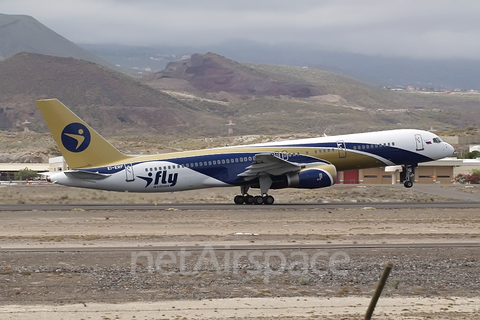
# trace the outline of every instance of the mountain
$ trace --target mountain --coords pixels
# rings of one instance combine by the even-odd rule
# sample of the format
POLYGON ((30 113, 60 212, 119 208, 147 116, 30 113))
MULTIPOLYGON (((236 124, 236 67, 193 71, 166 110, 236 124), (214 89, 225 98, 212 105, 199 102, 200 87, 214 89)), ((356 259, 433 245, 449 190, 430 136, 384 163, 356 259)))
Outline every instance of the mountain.
POLYGON ((0 129, 21 130, 23 121, 28 120, 32 131, 43 132, 47 130, 34 101, 43 98, 58 98, 101 133, 107 135, 164 135, 214 137, 224 136, 233 128, 233 135, 271 135, 303 133, 314 136, 411 127, 422 129, 434 128, 444 130, 480 125, 480 96, 471 95, 423 94, 391 91, 334 73, 314 69, 285 66, 239 63, 213 53, 192 55, 191 59, 170 63, 164 71, 137 79, 88 61, 22 52, 0 62, 0 129))
POLYGON ((198 47, 177 47, 171 46, 143 47, 112 45, 93 45, 81 44, 81 46, 105 59, 128 69, 145 72, 150 71, 157 72, 163 70, 169 62, 191 55, 197 52, 214 52, 235 61, 246 63, 277 65, 285 65, 314 68, 347 76, 378 86, 409 86, 440 89, 452 89, 459 88, 480 90, 480 61, 464 59, 420 59, 393 57, 372 56, 347 52, 319 49, 312 46, 288 44, 270 45, 247 41, 233 40, 214 45, 198 47))
POLYGON ((427 88, 449 89, 462 88, 468 90, 472 89, 480 90, 480 61, 465 59, 418 59, 402 57, 394 57, 374 56, 334 50, 319 49, 312 46, 287 44, 269 45, 248 41, 230 41, 206 48, 200 48, 204 51, 211 51, 237 61, 265 64, 286 65, 315 68, 344 75, 379 86, 411 86, 427 88))
POLYGON ((181 61, 170 62, 163 71, 150 75, 144 77, 144 81, 151 84, 159 80, 167 78, 181 79, 186 81, 199 91, 216 92, 226 91, 234 94, 245 95, 280 96, 280 95, 303 98, 321 94, 317 88, 311 85, 306 82, 300 83, 284 81, 276 81, 263 74, 241 64, 212 53, 204 54, 195 54, 189 59, 181 61))
POLYGON ((115 65, 102 59, 77 45, 56 33, 30 16, 22 15, 12 15, 0 14, 0 60, 7 58, 22 51, 60 57, 70 57, 89 61, 115 69, 115 65))
POLYGON ((390 91, 355 79, 330 72, 311 68, 245 63, 238 63, 217 54, 194 54, 191 58, 180 61, 170 62, 164 70, 142 78, 146 83, 158 89, 186 92, 204 97, 229 102, 223 114, 230 115, 236 124, 235 131, 240 134, 248 133, 303 132, 315 132, 331 134, 411 127, 426 129, 435 128, 448 129, 480 124, 476 119, 480 114, 480 98, 477 94, 467 96, 440 94, 425 94, 390 91))
POLYGON ((141 80, 156 88, 161 88, 179 80, 183 81, 183 86, 179 89, 188 91, 189 87, 200 92, 209 93, 212 98, 223 92, 239 96, 245 100, 254 97, 285 97, 303 99, 310 99, 327 95, 336 95, 342 98, 344 102, 351 106, 355 106, 367 109, 374 108, 402 107, 397 103, 394 93, 384 89, 355 79, 330 72, 315 69, 236 62, 214 53, 195 54, 189 59, 169 63, 164 70, 153 74, 144 76, 141 80))
POLYGON ((88 61, 22 52, 0 62, 0 125, 5 129, 13 129, 26 119, 31 122, 30 129, 34 131, 46 131, 45 124, 35 104, 35 100, 45 98, 57 98, 70 107, 76 113, 96 129, 108 134, 139 133, 172 134, 193 132, 197 126, 203 126, 205 122, 216 123, 222 120, 215 116, 198 110, 195 106, 154 89, 129 76, 88 61))

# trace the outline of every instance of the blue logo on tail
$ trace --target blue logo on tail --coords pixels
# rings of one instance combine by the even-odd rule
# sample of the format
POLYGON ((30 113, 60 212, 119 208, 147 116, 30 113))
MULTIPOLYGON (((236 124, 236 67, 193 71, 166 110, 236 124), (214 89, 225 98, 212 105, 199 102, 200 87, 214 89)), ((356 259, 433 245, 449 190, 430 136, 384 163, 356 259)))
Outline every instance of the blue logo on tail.
POLYGON ((68 151, 77 153, 85 150, 89 145, 91 140, 91 136, 89 131, 86 126, 80 123, 71 123, 64 128, 62 132, 61 139, 63 145, 68 151))

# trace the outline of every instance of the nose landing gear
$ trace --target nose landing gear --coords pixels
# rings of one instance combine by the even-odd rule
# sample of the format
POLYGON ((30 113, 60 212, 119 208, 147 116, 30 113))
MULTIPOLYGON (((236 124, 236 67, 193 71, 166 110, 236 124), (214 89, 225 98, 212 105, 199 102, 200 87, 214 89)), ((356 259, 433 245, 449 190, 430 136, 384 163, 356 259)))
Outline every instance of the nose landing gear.
POLYGON ((414 170, 414 166, 410 165, 405 165, 407 166, 403 166, 403 170, 401 174, 401 180, 404 184, 404 187, 407 188, 411 188, 413 185, 414 170))

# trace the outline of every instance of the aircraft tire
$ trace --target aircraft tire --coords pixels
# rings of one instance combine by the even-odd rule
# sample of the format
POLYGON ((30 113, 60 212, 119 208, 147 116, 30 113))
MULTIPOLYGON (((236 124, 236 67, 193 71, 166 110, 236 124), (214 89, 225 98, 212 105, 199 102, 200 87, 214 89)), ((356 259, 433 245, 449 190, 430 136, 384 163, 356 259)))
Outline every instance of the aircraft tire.
POLYGON ((411 188, 413 186, 413 182, 411 181, 405 181, 404 183, 404 187, 407 188, 411 188))
POLYGON ((254 203, 255 205, 259 205, 264 204, 264 200, 262 196, 255 196, 254 199, 254 203))
POLYGON ((254 204, 255 200, 253 196, 249 195, 247 196, 246 196, 244 201, 246 205, 247 204, 254 204))
POLYGON ((234 197, 234 203, 238 205, 246 203, 245 202, 245 197, 241 195, 238 195, 234 197))
POLYGON ((274 197, 272 196, 265 196, 263 199, 263 203, 267 205, 270 205, 274 203, 274 197))

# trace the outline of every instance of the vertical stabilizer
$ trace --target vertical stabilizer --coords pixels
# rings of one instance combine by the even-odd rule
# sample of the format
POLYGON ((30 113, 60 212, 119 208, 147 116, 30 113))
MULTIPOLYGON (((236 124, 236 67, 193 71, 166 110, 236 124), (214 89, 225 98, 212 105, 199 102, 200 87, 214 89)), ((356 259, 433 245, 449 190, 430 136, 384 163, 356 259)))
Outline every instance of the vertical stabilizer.
POLYGON ((71 169, 80 168, 97 167, 120 162, 129 158, 120 152, 63 104, 58 99, 47 99, 45 100, 37 100, 36 102, 59 148, 67 163, 71 169))

